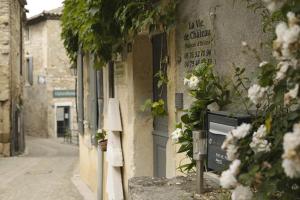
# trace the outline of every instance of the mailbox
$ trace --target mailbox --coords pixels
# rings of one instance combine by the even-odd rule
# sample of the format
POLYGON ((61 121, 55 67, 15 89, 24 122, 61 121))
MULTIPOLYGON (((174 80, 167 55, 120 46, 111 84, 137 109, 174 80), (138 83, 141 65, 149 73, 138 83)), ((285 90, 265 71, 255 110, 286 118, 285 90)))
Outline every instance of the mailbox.
POLYGON ((243 123, 248 123, 252 120, 249 115, 239 114, 235 114, 228 112, 219 111, 217 112, 208 112, 207 117, 207 130, 208 128, 207 135, 207 167, 211 170, 220 172, 227 168, 230 162, 227 159, 226 153, 221 147, 227 135, 233 129, 239 125, 243 123))

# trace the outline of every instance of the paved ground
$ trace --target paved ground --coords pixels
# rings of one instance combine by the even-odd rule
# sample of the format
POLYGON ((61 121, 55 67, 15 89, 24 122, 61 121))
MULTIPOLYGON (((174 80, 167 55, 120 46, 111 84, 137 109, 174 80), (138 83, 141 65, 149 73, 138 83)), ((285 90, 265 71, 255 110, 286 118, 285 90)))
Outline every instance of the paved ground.
POLYGON ((83 198, 74 185, 71 179, 74 178, 74 171, 78 164, 78 147, 62 143, 62 141, 51 139, 43 139, 28 137, 26 138, 27 152, 24 156, 9 158, 0 158, 0 200, 83 200, 83 198))

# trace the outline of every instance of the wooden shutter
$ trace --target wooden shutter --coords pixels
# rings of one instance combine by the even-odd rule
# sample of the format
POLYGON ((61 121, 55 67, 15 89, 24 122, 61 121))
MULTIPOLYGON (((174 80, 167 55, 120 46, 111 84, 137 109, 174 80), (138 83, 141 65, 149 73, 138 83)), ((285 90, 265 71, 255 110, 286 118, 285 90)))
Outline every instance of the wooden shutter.
POLYGON ((78 129, 79 133, 83 134, 84 132, 84 127, 83 123, 84 117, 84 102, 83 79, 83 59, 81 49, 78 51, 77 58, 77 81, 78 79, 77 88, 77 106, 78 114, 77 112, 78 122, 78 129))
POLYGON ((97 89, 97 82, 96 84, 97 75, 96 71, 94 67, 94 54, 92 54, 90 55, 89 68, 89 78, 90 76, 89 83, 89 88, 90 92, 89 99, 89 105, 90 111, 89 115, 90 121, 90 127, 92 132, 91 139, 92 137, 92 142, 94 145, 96 141, 95 138, 95 134, 97 130, 97 89))
POLYGON ((104 99, 103 82, 103 69, 98 69, 100 70, 97 70, 97 102, 97 111, 98 109, 97 117, 98 127, 96 128, 102 128, 103 124, 102 125, 103 119, 103 111, 104 99))

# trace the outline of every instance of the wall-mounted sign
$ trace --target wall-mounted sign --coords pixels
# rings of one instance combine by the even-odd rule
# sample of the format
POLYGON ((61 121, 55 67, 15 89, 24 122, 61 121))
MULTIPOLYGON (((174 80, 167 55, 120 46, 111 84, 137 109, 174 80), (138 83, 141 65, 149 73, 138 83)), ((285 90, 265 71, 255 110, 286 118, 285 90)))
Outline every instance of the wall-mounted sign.
POLYGON ((39 75, 38 78, 38 84, 45 84, 46 82, 46 77, 41 75, 39 75))
POLYGON ((212 63, 212 51, 211 47, 212 39, 212 32, 209 26, 210 22, 201 18, 197 18, 190 21, 189 21, 185 24, 183 36, 183 53, 184 67, 189 69, 192 68, 205 61, 209 63, 212 63))
POLYGON ((76 94, 75 90, 54 90, 53 93, 53 97, 56 98, 68 98, 75 97, 76 95, 76 94))

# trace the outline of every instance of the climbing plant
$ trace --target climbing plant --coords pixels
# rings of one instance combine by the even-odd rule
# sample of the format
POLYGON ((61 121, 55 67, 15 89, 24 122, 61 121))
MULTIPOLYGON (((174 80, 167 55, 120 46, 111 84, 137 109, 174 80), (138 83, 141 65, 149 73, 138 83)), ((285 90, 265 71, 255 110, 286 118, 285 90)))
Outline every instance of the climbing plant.
POLYGON ((62 18, 62 38, 69 57, 74 62, 76 59, 77 52, 80 46, 87 52, 93 52, 96 56, 96 60, 102 64, 111 60, 113 54, 121 51, 124 44, 132 39, 135 35, 144 30, 150 31, 154 31, 158 29, 162 31, 168 31, 175 23, 175 12, 177 4, 177 0, 170 0, 169 4, 154 3, 154 1, 142 0, 125 0, 121 1, 117 0, 65 0, 62 18))
MULTIPOLYGON (((248 97, 256 111, 251 124, 243 124, 230 132, 227 137, 222 147, 226 151, 228 159, 232 161, 229 169, 223 172, 220 179, 222 187, 232 190, 232 200, 242 199, 246 200, 257 199, 297 199, 300 195, 300 107, 299 94, 300 72, 299 62, 300 54, 300 2, 296 0, 287 0, 283 1, 269 0, 262 0, 263 4, 270 14, 269 20, 276 27, 269 30, 274 31, 273 51, 272 54, 274 58, 260 63, 258 70, 257 82, 248 88, 248 97)), ((250 49, 248 44, 244 41, 243 46, 250 49)))
POLYGON ((192 131, 197 130, 205 130, 205 117, 208 110, 215 111, 221 109, 226 105, 230 103, 229 96, 230 98, 229 82, 225 83, 219 76, 214 73, 213 69, 213 65, 205 62, 199 65, 189 73, 186 76, 184 80, 184 84, 188 87, 189 93, 194 99, 194 100, 190 107, 186 110, 184 116, 183 114, 181 118, 181 122, 175 127, 177 128, 172 134, 172 138, 176 143, 180 145, 178 153, 185 153, 190 162, 180 165, 178 169, 182 172, 188 172, 192 171, 195 165, 195 161, 193 159, 193 142, 192 131))

